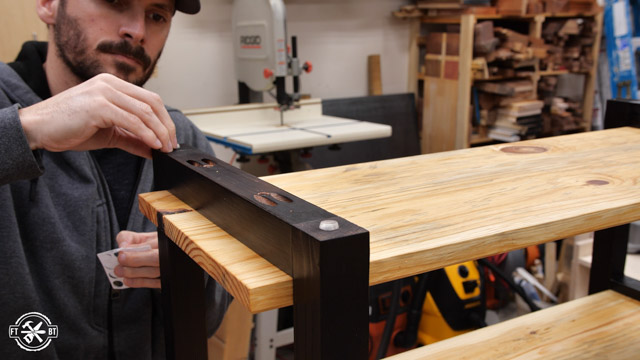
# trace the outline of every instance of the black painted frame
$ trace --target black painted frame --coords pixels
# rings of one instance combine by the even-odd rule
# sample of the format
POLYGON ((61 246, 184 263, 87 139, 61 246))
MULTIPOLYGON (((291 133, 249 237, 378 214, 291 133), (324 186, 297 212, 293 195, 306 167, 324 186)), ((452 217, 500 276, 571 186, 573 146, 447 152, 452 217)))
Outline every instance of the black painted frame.
MULTIPOLYGON (((589 295, 609 288, 640 301, 640 282, 624 275, 630 224, 626 224, 595 232, 589 286, 589 295)), ((629 126, 640 128, 640 102, 635 100, 608 100, 603 124, 605 129, 629 126)))
MULTIPOLYGON (((169 154, 153 151, 156 190, 167 190, 274 265, 293 277, 295 359, 366 359, 368 355, 368 310, 369 232, 362 228, 255 177, 195 149, 185 146, 169 154), (340 228, 330 231, 320 229, 320 223, 327 220, 337 222, 340 228)), ((206 332, 200 323, 205 319, 204 292, 202 269, 164 234, 163 215, 158 214, 158 226, 167 355, 167 359, 205 359, 207 354, 201 351, 203 343, 206 351, 206 332), (190 328, 195 320, 197 326, 190 328)))

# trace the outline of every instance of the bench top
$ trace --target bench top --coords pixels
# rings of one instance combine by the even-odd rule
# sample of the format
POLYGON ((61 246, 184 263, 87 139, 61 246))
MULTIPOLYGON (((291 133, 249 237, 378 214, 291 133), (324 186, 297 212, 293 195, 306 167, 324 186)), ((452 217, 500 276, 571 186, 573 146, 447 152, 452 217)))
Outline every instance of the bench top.
MULTIPOLYGON (((365 228, 370 231, 370 284, 377 284, 440 268, 445 266, 626 223, 640 219, 640 128, 620 128, 606 130, 374 162, 271 176, 263 179, 295 195, 365 228)), ((253 313, 292 305, 292 279, 194 211, 165 216, 165 233, 253 313)), ((169 193, 162 191, 140 195, 140 208, 147 217, 155 222, 157 212, 190 208, 169 193)))
POLYGON ((506 359, 637 359, 640 352, 640 302, 608 289, 603 292, 578 299, 477 330, 387 358, 385 360, 452 359, 452 355, 457 359, 489 360, 506 359))

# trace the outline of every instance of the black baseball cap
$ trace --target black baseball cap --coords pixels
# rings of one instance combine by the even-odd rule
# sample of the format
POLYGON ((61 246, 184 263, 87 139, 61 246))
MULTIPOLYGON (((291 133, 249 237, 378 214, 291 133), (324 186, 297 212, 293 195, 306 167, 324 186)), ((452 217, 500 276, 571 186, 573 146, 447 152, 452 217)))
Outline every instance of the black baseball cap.
POLYGON ((175 9, 184 13, 189 14, 195 14, 199 12, 201 7, 200 5, 200 1, 198 0, 175 0, 175 9))

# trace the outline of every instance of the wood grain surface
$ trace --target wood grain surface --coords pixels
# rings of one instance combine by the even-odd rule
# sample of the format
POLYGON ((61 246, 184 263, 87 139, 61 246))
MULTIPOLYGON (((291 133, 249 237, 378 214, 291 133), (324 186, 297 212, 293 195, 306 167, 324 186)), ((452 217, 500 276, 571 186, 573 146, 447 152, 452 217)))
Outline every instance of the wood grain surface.
POLYGON ((529 314, 417 349, 387 358, 388 360, 439 359, 471 359, 475 360, 514 359, 637 359, 640 352, 640 342, 637 341, 640 330, 640 302, 624 296, 611 290, 607 290, 544 310, 529 314))
MULTIPOLYGON (((640 218, 640 129, 622 128, 498 145, 272 176, 263 179, 370 231, 370 284, 376 284, 424 272, 465 261, 634 221, 640 218)), ((167 233, 207 271, 253 312, 291 305, 292 279, 194 212, 166 216, 167 233)), ((141 209, 149 219, 155 219, 155 211, 186 208, 180 201, 165 192, 140 195, 141 209)))

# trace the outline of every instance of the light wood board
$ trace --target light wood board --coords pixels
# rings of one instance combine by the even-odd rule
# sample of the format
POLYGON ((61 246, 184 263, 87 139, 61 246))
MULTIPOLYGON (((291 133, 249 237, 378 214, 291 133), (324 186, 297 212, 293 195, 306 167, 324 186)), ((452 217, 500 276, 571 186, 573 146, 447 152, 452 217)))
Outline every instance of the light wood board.
POLYGON ((516 359, 637 359, 640 352, 640 302, 610 290, 606 291, 513 319, 388 358, 388 360, 439 359, 471 359, 475 360, 516 359))
MULTIPOLYGON (((440 268, 445 266, 630 222, 640 219, 640 129, 622 128, 490 146, 265 177, 268 182, 369 230, 371 234, 370 247, 370 284, 376 284, 440 268), (514 145, 524 153, 508 152, 514 145)), ((259 257, 195 212, 165 216, 168 235, 251 311, 258 312, 291 305, 291 278, 259 257)), ((166 192, 141 194, 141 209, 149 219, 156 219, 155 210, 179 208, 186 206, 166 192)))

